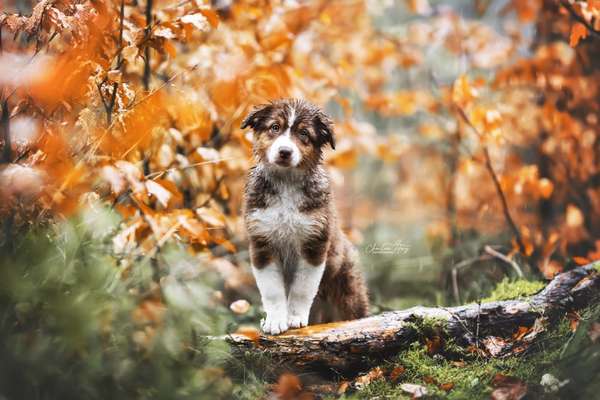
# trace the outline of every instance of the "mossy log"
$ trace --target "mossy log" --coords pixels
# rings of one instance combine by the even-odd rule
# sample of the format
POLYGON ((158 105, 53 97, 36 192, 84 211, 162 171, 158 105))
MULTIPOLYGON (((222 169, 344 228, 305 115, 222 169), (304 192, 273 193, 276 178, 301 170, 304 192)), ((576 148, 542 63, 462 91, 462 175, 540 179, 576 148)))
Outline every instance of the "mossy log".
POLYGON ((556 275, 543 290, 534 295, 520 299, 485 303, 477 303, 445 308, 415 307, 407 310, 388 312, 357 320, 318 325, 288 331, 281 335, 252 337, 240 334, 233 334, 227 337, 234 355, 263 354, 270 356, 275 362, 299 367, 324 368, 341 372, 363 367, 382 358, 392 356, 417 340, 428 342, 433 348, 457 346, 461 349, 477 352, 484 356, 501 357, 522 352, 539 339, 539 334, 567 315, 576 318, 576 311, 594 304, 600 297, 599 262, 556 275))

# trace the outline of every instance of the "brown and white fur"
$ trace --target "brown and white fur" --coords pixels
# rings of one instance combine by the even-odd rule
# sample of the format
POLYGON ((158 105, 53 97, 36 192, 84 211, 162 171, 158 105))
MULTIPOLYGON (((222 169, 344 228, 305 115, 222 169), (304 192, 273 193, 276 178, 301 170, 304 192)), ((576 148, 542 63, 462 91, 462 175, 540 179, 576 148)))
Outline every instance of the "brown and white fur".
POLYGON ((241 128, 252 127, 254 137, 254 155, 257 163, 249 172, 244 195, 244 213, 246 228, 249 236, 252 270, 260 292, 266 317, 260 324, 266 334, 279 334, 291 328, 302 327, 314 323, 354 319, 366 316, 368 312, 368 296, 362 276, 355 266, 355 250, 338 226, 329 176, 322 164, 323 148, 328 144, 335 149, 335 143, 332 122, 319 108, 305 101, 294 99, 283 99, 255 108, 242 123, 241 128))

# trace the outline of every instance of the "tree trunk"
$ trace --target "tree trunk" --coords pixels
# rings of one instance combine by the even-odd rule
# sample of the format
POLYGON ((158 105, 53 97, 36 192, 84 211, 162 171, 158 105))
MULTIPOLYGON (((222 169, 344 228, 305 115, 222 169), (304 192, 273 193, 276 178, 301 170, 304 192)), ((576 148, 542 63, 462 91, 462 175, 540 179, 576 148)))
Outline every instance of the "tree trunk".
POLYGON ((288 331, 283 335, 251 337, 240 334, 234 334, 227 337, 234 355, 242 357, 247 354, 267 354, 279 363, 299 367, 324 368, 337 371, 350 371, 367 365, 382 358, 391 356, 406 348, 416 340, 437 341, 443 343, 451 339, 459 346, 489 357, 500 357, 525 351, 549 325, 555 323, 569 312, 584 308, 594 303, 600 296, 600 261, 558 275, 540 292, 532 296, 516 300, 501 301, 444 308, 416 307, 402 311, 386 312, 378 315, 357 320, 310 326, 305 328, 288 331))

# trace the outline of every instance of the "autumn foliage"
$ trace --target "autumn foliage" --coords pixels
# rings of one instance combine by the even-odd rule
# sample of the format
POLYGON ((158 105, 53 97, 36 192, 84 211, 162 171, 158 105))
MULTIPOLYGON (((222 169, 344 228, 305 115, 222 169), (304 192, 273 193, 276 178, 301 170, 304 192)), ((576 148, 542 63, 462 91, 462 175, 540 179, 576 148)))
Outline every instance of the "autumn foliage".
MULTIPOLYGON (((428 1, 401 1, 405 19, 401 30, 386 29, 384 1, 340 0, 288 1, 284 0, 190 1, 150 0, 41 0, 26 8, 23 2, 6 6, 0 16, 0 242, 6 244, 32 228, 67 219, 97 203, 116 211, 122 219, 111 237, 111 253, 117 257, 124 277, 139 258, 155 260, 168 243, 180 244, 208 270, 219 273, 223 283, 212 297, 227 306, 251 287, 240 214, 241 195, 246 171, 252 164, 250 134, 240 129, 240 122, 252 106, 282 97, 303 97, 325 107, 336 119, 337 149, 325 156, 338 191, 345 228, 359 246, 367 228, 382 221, 410 224, 415 215, 425 216, 424 238, 446 272, 473 253, 463 251, 473 234, 479 239, 474 255, 485 256, 484 245, 494 245, 495 258, 545 279, 561 271, 600 258, 600 2, 592 0, 511 0, 499 9, 488 8, 492 2, 474 1, 473 14, 464 15, 447 5, 430 5, 428 1), (389 208, 370 195, 364 174, 378 175, 384 182, 389 208), (502 24, 495 28, 478 17, 495 13, 502 24), (370 172, 360 174, 366 164, 370 172)), ((162 322, 165 269, 155 268, 152 295, 138 299, 134 316, 141 324, 162 322)), ((300 390, 293 379, 278 383, 281 393, 300 390)))

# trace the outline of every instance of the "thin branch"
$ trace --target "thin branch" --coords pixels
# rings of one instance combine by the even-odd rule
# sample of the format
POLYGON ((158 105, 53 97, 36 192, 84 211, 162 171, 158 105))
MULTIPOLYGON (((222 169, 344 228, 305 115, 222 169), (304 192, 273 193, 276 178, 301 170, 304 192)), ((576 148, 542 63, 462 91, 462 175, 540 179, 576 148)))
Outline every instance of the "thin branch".
POLYGON ((215 160, 199 162, 188 165, 187 166, 175 167, 153 172, 145 176, 146 179, 155 179, 170 171, 183 170, 199 166, 219 163, 220 162, 235 159, 232 157, 229 158, 224 158, 215 160))
MULTIPOLYGON (((151 60, 150 46, 146 43, 145 52, 144 57, 145 65, 144 63, 143 83, 145 90, 149 90, 149 86, 151 73, 151 68, 150 64, 151 60)), ((153 0, 147 0, 146 11, 145 15, 146 19, 145 37, 145 41, 147 42, 150 36, 151 31, 152 15, 153 0)))
POLYGON ((108 103, 109 107, 107 114, 107 125, 110 126, 112 122, 112 115, 114 111, 114 107, 116 102, 116 98, 119 84, 115 82, 112 87, 112 91, 111 98, 109 104, 108 103))
POLYGON ((597 31, 587 20, 577 13, 575 9, 573 7, 569 2, 565 0, 561 0, 561 5, 566 8, 570 15, 576 20, 582 24, 594 35, 600 37, 600 31, 597 31))
POLYGON ((118 45, 117 64, 117 68, 120 68, 122 60, 123 37, 124 23, 124 0, 121 0, 120 11, 120 17, 119 38, 118 45))
POLYGON ((209 196, 204 202, 200 204, 197 208, 202 208, 208 205, 214 198, 218 192, 225 177, 225 175, 222 175, 221 177, 216 180, 215 187, 209 195, 209 196))
MULTIPOLYGON (((523 255, 527 255, 526 251, 526 247, 524 243, 520 232, 511 215, 504 191, 503 190, 497 175, 493 167, 486 143, 482 143, 484 158, 484 164, 492 179, 497 193, 502 205, 503 213, 506 221, 514 234, 519 250, 523 255)), ((455 107, 459 114, 466 124, 470 126, 479 137, 484 137, 474 125, 461 107, 455 104, 455 107)))
POLYGON ((493 256, 507 263, 513 267, 519 278, 523 278, 523 273, 521 269, 516 262, 505 255, 497 251, 487 244, 484 248, 484 251, 492 256, 493 256))
MULTIPOLYGON (((101 99, 105 109, 107 122, 107 126, 111 127, 112 123, 112 117, 117 97, 119 82, 114 82, 112 86, 112 91, 110 96, 110 100, 106 100, 102 91, 102 85, 106 83, 106 79, 101 83, 97 84, 101 99)), ((124 6, 125 8, 124 0, 121 0, 120 8, 120 12, 119 35, 118 39, 117 62, 116 69, 120 69, 122 64, 122 45, 123 41, 124 19, 124 6)))
POLYGON ((105 109, 105 111, 107 114, 108 115, 110 110, 109 109, 108 103, 106 101, 104 97, 104 95, 102 91, 102 85, 104 82, 100 83, 97 83, 97 86, 101 100, 105 109))
POLYGON ((458 281, 458 272, 464 268, 468 267, 475 264, 475 263, 491 259, 490 255, 481 255, 479 256, 463 260, 459 262, 453 266, 451 272, 453 291, 454 298, 457 303, 460 303, 460 295, 458 281))
POLYGON ((2 107, 0 121, 0 131, 2 131, 2 135, 4 144, 2 158, 0 162, 7 163, 11 162, 12 157, 10 131, 10 115, 8 103, 8 99, 4 99, 2 102, 2 107))

